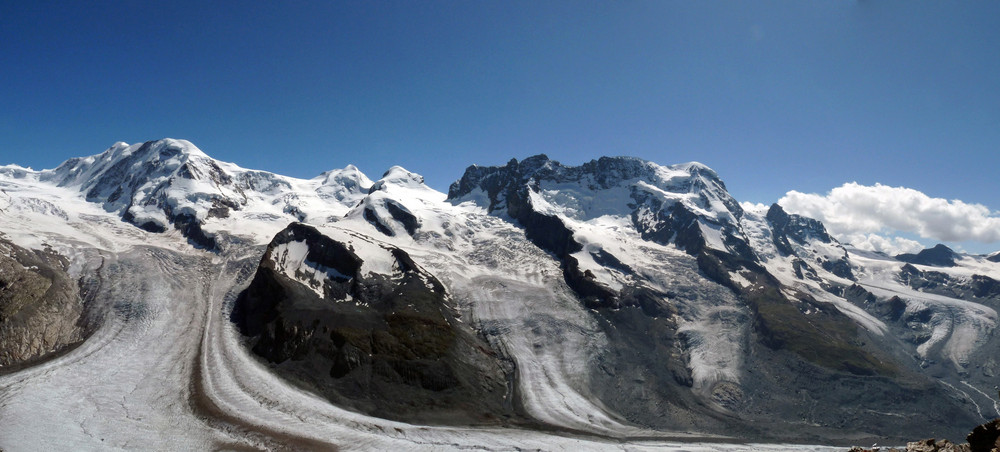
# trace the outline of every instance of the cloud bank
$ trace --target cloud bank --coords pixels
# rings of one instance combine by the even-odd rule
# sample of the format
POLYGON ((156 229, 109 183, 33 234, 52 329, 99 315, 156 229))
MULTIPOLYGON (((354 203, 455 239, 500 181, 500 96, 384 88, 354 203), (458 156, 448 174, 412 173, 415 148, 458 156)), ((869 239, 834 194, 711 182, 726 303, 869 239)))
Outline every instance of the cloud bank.
POLYGON ((889 252, 908 252, 924 248, 919 242, 894 236, 894 233, 909 233, 923 238, 941 242, 960 242, 975 241, 985 243, 994 243, 1000 240, 1000 217, 983 205, 930 197, 919 191, 903 187, 894 187, 878 184, 867 186, 851 182, 833 189, 825 195, 803 193, 791 190, 777 202, 787 211, 820 220, 825 224, 831 234, 862 249, 889 252))

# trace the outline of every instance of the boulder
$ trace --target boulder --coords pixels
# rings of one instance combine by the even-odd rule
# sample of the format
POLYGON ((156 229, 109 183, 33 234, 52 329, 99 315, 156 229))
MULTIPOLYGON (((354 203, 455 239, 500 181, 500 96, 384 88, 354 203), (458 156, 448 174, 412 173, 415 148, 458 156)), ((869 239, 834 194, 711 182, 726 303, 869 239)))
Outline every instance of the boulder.
POLYGON ((1000 418, 976 427, 967 437, 970 448, 970 452, 993 452, 1000 451, 1000 418))

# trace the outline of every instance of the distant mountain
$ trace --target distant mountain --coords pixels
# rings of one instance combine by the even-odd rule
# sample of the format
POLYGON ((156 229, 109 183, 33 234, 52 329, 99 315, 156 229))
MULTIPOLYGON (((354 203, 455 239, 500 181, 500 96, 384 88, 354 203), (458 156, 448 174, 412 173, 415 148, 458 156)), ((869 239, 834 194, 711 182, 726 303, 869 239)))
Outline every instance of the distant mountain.
MULTIPOLYGON (((1000 265, 996 258, 959 253, 943 246, 895 258, 842 245, 819 221, 786 212, 779 204, 763 207, 737 202, 716 172, 698 162, 666 166, 630 157, 607 157, 570 167, 540 155, 494 167, 470 166, 445 194, 429 188, 421 176, 395 166, 373 182, 351 165, 305 181, 216 161, 183 140, 163 140, 136 145, 116 144, 102 154, 68 161, 52 171, 0 167, 0 185, 11 199, 0 217, 0 229, 12 245, 62 255, 71 276, 89 283, 79 317, 94 319, 94 337, 82 343, 105 350, 145 350, 143 364, 156 367, 178 352, 195 364, 163 373, 160 384, 194 388, 202 429, 235 431, 250 425, 275 444, 330 445, 315 438, 344 435, 384 449, 409 444, 482 444, 497 434, 525 447, 560 440, 525 441, 523 431, 628 438, 725 435, 742 440, 848 444, 932 436, 956 437, 1000 412, 994 388, 1000 365, 997 310, 1000 306, 1000 265), (110 325, 141 325, 140 333, 109 335, 110 325), (287 385, 320 395, 322 403, 298 394, 287 385), (239 332, 231 332, 213 316, 233 321, 239 332), (480 426, 520 427, 496 433, 480 426), (204 296, 202 303, 169 301, 204 296), (182 346, 164 349, 165 336, 182 346)), ((109 373, 104 364, 85 373, 114 383, 104 389, 109 401, 121 399, 114 387, 139 385, 129 373, 109 373)), ((65 368, 85 369, 94 359, 69 353, 65 368)), ((150 407, 188 406, 163 395, 146 400, 150 407)), ((113 424, 120 419, 109 412, 86 422, 113 424)), ((31 416, 28 411, 0 407, 0 416, 31 416)), ((127 367, 130 354, 116 352, 111 362, 127 367)), ((55 391, 47 407, 70 403, 55 391)), ((44 394, 48 380, 26 376, 44 394)), ((25 260, 17 271, 35 272, 25 260)))
POLYGON ((957 253, 943 244, 939 244, 932 248, 925 249, 915 254, 898 254, 895 259, 908 263, 943 267, 951 267, 956 266, 955 259, 960 257, 957 253))

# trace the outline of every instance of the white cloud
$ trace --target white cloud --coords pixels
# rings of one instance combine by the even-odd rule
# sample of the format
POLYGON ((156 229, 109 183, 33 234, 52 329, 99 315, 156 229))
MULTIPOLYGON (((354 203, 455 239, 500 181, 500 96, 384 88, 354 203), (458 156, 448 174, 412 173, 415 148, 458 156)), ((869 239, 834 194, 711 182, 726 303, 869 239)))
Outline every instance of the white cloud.
POLYGON ((744 210, 761 214, 766 214, 770 206, 766 204, 760 203, 745 202, 741 202, 740 205, 744 210))
POLYGON ((915 253, 925 248, 925 245, 917 241, 897 236, 886 236, 872 233, 870 234, 852 234, 838 237, 838 239, 845 243, 849 243, 859 249, 870 251, 877 251, 886 253, 890 255, 895 255, 903 253, 915 253))
POLYGON ((822 221, 833 235, 860 248, 889 252, 901 250, 911 251, 920 244, 912 240, 891 236, 898 232, 909 233, 927 239, 946 242, 962 242, 975 241, 985 243, 994 243, 1000 240, 1000 216, 980 204, 970 204, 962 201, 931 197, 914 189, 881 185, 867 186, 851 182, 833 189, 825 195, 813 194, 790 191, 777 202, 787 211, 822 221))

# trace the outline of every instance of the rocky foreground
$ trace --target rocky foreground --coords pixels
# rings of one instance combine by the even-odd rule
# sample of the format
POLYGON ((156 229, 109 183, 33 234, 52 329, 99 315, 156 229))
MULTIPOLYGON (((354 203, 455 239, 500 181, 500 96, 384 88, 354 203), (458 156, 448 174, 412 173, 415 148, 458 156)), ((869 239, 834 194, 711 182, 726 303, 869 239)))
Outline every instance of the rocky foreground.
MULTIPOLYGON (((942 440, 930 439, 907 443, 906 449, 890 448, 885 451, 888 452, 1000 452, 1000 417, 988 423, 976 427, 967 437, 967 443, 961 444, 956 444, 946 439, 942 440)), ((854 446, 849 452, 872 452, 881 451, 881 448, 875 447, 868 449, 854 446)))

